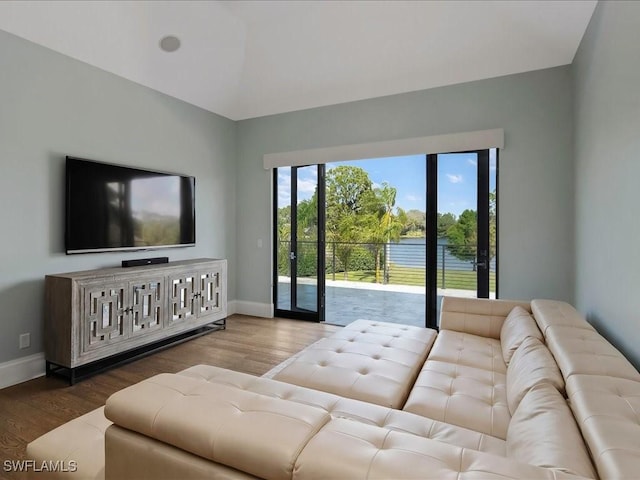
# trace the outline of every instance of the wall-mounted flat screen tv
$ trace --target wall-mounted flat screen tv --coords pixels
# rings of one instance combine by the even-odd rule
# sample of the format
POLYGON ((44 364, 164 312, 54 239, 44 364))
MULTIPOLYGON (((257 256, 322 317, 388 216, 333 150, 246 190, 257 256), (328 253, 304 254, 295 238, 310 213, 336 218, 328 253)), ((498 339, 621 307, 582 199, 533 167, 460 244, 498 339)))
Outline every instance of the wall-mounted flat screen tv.
POLYGON ((65 246, 66 254, 115 251, 142 250, 195 245, 195 177, 146 170, 66 156, 66 213, 65 246))

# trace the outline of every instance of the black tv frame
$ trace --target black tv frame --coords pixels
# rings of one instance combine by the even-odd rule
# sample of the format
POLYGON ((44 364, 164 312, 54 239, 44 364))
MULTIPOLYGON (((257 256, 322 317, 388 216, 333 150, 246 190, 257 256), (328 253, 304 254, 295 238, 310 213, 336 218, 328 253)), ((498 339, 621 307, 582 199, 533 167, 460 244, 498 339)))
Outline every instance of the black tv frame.
POLYGON ((195 191, 196 179, 194 176, 171 172, 150 169, 94 160, 68 155, 65 159, 65 221, 64 246, 66 255, 77 254, 115 252, 126 252, 156 250, 170 248, 176 248, 191 247, 196 245, 196 195, 195 191), (125 171, 133 172, 137 171, 144 175, 174 176, 184 179, 188 179, 191 183, 193 189, 191 205, 192 205, 192 213, 191 218, 193 233, 192 238, 194 242, 188 242, 173 244, 152 245, 138 246, 95 247, 79 248, 70 248, 70 233, 71 227, 70 223, 71 211, 70 184, 69 165, 69 161, 83 162, 111 167, 125 171))

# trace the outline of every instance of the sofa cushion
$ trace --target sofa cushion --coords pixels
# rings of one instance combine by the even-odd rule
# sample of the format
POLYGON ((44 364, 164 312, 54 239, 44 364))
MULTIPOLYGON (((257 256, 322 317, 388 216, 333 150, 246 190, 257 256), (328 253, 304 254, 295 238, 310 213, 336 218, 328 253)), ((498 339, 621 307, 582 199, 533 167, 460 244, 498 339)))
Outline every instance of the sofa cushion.
POLYGON ((596 330, 557 325, 546 328, 546 342, 548 347, 553 354, 561 371, 566 379, 575 374, 582 374, 599 375, 625 378, 636 381, 640 381, 640 374, 628 360, 596 330))
POLYGON ((591 478, 597 478, 585 445, 574 418, 565 400, 559 392, 550 384, 540 384, 530 389, 522 400, 511 420, 507 435, 507 456, 526 463, 591 478))
POLYGON ((581 329, 591 330, 595 330, 573 306, 565 302, 554 300, 536 299, 531 301, 531 309, 539 328, 546 337, 547 333, 547 328, 551 326, 568 326, 581 329))
POLYGON ((427 359, 478 368, 499 373, 506 373, 506 365, 503 358, 500 340, 471 334, 447 330, 441 330, 427 359))
POLYGON ((320 391, 246 374, 208 365, 198 365, 180 372, 177 374, 200 379, 209 383, 230 386, 257 393, 317 407, 323 409, 334 418, 349 418, 360 422, 437 440, 446 443, 502 456, 506 455, 505 441, 496 437, 400 410, 393 409, 320 391))
POLYGON ((104 451, 105 445, 104 436, 105 432, 112 423, 104 417, 104 406, 90 412, 72 420, 50 431, 28 444, 26 449, 27 457, 40 465, 44 462, 60 461, 65 468, 76 468, 73 473, 65 472, 42 472, 33 476, 40 479, 49 478, 71 478, 99 480, 104 479, 104 470, 105 458, 104 451), (69 464, 70 460, 75 462, 75 467, 69 464))
POLYGON ((502 326, 500 337, 502 352, 505 363, 508 365, 514 353, 526 337, 534 337, 543 340, 543 337, 533 317, 523 307, 515 306, 506 318, 502 326))
POLYGON ((442 300, 439 326, 441 330, 448 330, 471 334, 498 340, 503 322, 511 310, 518 305, 529 311, 529 303, 520 301, 474 298, 444 296, 442 300))
POLYGON ((576 374, 567 379, 567 391, 573 412, 602 479, 637 479, 640 471, 640 382, 607 376, 583 375, 576 374))
POLYGON ((432 346, 437 334, 435 330, 411 326, 380 322, 358 320, 328 337, 308 347, 293 361, 275 375, 274 379, 384 406, 395 408, 401 408, 407 397, 412 385, 432 346))
POLYGON ((314 479, 370 479, 473 480, 537 479, 558 480, 576 478, 511 459, 462 448, 400 432, 393 431, 344 419, 333 419, 313 437, 302 451, 296 462, 293 480, 314 479))
POLYGON ((403 409, 410 412, 491 435, 502 439, 506 438, 507 429, 510 418, 506 395, 506 374, 466 366, 437 361, 427 360, 403 409))
POLYGON ((105 409, 105 416, 119 427, 133 431, 210 460, 262 478, 274 479, 290 479, 294 463, 300 451, 309 440, 331 417, 322 409, 221 385, 215 385, 185 376, 172 374, 161 374, 119 391, 108 398, 105 409))
POLYGON ((564 380, 553 357, 547 348, 537 338, 527 337, 522 343, 513 356, 508 368, 506 376, 507 396, 508 403, 511 414, 515 412, 519 404, 528 391, 536 385, 543 383, 548 383, 552 385, 559 391, 564 394, 564 380))

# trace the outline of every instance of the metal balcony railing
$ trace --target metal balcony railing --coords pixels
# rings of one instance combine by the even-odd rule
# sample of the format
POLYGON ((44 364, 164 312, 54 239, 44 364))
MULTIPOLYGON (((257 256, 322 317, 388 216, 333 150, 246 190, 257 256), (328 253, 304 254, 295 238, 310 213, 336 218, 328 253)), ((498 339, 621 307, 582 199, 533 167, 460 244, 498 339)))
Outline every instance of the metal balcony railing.
MULTIPOLYGON (((426 274, 426 254, 425 239, 402 239, 398 242, 380 243, 368 243, 326 242, 325 255, 325 266, 327 279, 414 286, 424 286, 426 274)), ((476 262, 477 246, 455 246, 446 244, 446 240, 441 240, 437 246, 437 270, 438 288, 473 290, 477 289, 476 262)), ((299 241, 297 245, 297 277, 317 277, 317 245, 315 241, 299 241)), ((278 274, 282 276, 290 276, 290 266, 291 246, 289 241, 280 241, 278 253, 278 274)), ((496 267, 495 258, 490 261, 490 291, 495 291, 495 277, 496 267)))

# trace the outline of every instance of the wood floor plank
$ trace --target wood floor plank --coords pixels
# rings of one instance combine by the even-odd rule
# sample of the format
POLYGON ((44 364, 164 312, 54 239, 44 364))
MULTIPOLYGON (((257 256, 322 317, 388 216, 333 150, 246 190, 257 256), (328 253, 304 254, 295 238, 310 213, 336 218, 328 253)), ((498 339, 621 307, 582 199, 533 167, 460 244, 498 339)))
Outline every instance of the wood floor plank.
POLYGON ((340 329, 336 326, 285 319, 269 319, 239 315, 228 317, 226 330, 217 331, 99 374, 71 386, 64 379, 43 377, 0 390, 0 480, 19 480, 29 476, 13 472, 5 472, 3 466, 5 461, 25 460, 26 456, 26 444, 48 431, 68 421, 103 405, 109 396, 119 390, 154 375, 167 372, 174 373, 199 364, 213 365, 255 375, 261 375, 300 350, 340 329))

